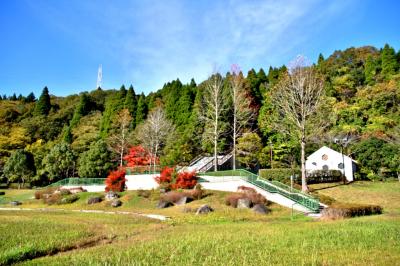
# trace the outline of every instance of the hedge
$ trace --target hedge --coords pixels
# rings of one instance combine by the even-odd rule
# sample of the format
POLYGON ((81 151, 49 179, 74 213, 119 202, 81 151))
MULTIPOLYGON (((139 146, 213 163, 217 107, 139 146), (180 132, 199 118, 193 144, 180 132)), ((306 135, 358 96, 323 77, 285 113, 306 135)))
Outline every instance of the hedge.
POLYGON ((357 204, 339 203, 335 202, 337 203, 334 203, 330 206, 322 211, 322 219, 337 219, 348 218, 352 217, 369 215, 380 214, 382 213, 383 209, 381 206, 375 205, 361 205, 357 204))
MULTIPOLYGON (((297 168, 296 169, 284 168, 279 168, 275 169, 259 169, 259 176, 265 179, 278 181, 286 184, 290 184, 290 176, 294 174, 295 175, 294 182, 300 184, 301 182, 301 170, 297 168)), ((307 183, 310 184, 320 183, 335 182, 339 182, 343 180, 341 171, 337 170, 327 170, 329 171, 321 170, 317 170, 307 174, 307 183)))
MULTIPOLYGON (((290 176, 294 174, 298 176, 299 177, 301 176, 301 172, 300 169, 281 168, 278 168, 274 169, 260 169, 259 172, 259 176, 262 178, 269 180, 273 180, 281 182, 286 184, 290 184, 290 176)), ((299 178, 300 180, 301 182, 301 178, 299 178)), ((295 182, 297 181, 295 178, 295 182)))

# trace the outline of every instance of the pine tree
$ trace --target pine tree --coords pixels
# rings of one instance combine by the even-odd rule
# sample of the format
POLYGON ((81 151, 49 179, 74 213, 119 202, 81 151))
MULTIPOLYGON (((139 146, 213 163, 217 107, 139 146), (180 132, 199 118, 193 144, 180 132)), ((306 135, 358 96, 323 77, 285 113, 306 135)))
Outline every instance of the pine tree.
POLYGON ((45 87, 44 88, 41 95, 36 103, 35 110, 35 114, 38 115, 48 115, 51 108, 50 98, 48 89, 49 88, 45 87))
POLYGON ((145 101, 145 97, 144 93, 142 93, 139 98, 137 106, 136 115, 135 117, 136 121, 136 125, 138 125, 143 121, 145 120, 147 113, 147 106, 145 101))
POLYGON ((35 102, 36 99, 34 93, 32 92, 29 94, 28 95, 25 100, 25 102, 29 103, 30 102, 35 102))
POLYGON ((17 99, 17 97, 15 93, 10 97, 11 102, 12 101, 16 101, 17 99))
POLYGON ((120 88, 119 95, 120 93, 119 97, 122 99, 123 97, 124 99, 127 93, 127 89, 126 91, 125 85, 122 85, 120 88))
POLYGON ((132 117, 132 122, 134 128, 136 124, 135 117, 136 113, 137 105, 136 95, 134 89, 132 85, 130 85, 127 94, 125 98, 124 106, 128 109, 130 114, 132 117))
POLYGON ((395 50, 387 44, 386 43, 381 53, 381 57, 382 63, 381 62, 382 72, 381 72, 385 80, 389 80, 391 76, 396 73, 397 63, 396 57, 395 50))
POLYGON ((318 61, 317 65, 320 66, 324 61, 325 60, 322 54, 320 53, 318 59, 318 61))

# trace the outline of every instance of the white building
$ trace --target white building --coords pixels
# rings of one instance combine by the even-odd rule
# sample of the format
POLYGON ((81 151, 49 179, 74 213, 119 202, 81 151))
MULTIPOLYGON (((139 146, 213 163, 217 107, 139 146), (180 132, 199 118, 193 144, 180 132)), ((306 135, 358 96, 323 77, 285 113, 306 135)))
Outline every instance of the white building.
POLYGON ((342 172, 346 176, 346 180, 350 182, 354 180, 354 173, 356 169, 356 165, 354 160, 349 157, 338 152, 325 146, 323 146, 309 156, 306 161, 306 171, 311 172, 315 170, 338 170, 342 172))

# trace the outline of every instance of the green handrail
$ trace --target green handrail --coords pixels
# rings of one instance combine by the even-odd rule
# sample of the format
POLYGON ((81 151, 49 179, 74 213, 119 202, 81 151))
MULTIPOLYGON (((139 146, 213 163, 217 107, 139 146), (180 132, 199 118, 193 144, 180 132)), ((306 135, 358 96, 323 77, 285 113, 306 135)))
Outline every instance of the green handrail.
POLYGON ((240 178, 268 192, 273 193, 277 193, 296 202, 301 205, 309 209, 314 212, 319 212, 319 200, 315 198, 296 189, 292 189, 292 188, 284 184, 277 181, 272 181, 265 180, 261 178, 257 175, 246 170, 240 169, 236 170, 231 170, 214 172, 200 173, 199 176, 203 176, 207 175, 214 176, 240 176, 240 178))

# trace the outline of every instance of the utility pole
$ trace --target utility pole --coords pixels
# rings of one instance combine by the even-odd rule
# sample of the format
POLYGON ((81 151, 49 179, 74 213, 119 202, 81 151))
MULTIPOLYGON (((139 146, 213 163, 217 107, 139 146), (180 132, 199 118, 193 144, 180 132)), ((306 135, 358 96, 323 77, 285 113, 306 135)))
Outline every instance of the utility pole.
POLYGON ((347 183, 346 182, 345 171, 345 164, 344 155, 343 151, 345 146, 347 145, 349 140, 347 136, 343 138, 334 138, 334 143, 339 144, 341 148, 342 162, 343 169, 342 170, 343 180, 343 184, 347 183))

